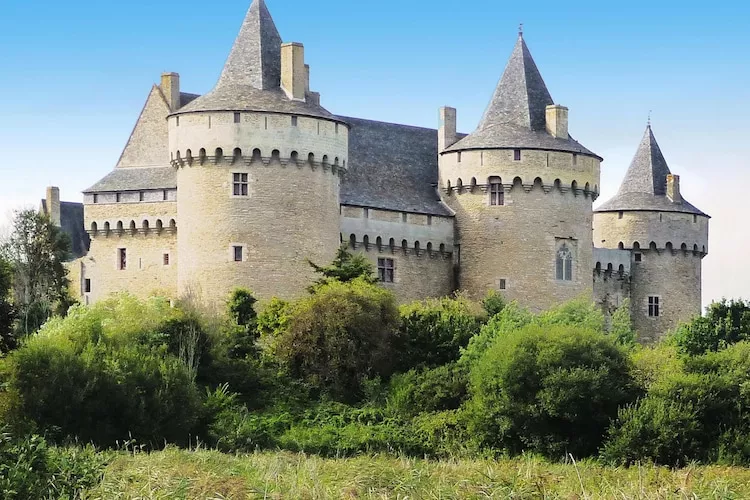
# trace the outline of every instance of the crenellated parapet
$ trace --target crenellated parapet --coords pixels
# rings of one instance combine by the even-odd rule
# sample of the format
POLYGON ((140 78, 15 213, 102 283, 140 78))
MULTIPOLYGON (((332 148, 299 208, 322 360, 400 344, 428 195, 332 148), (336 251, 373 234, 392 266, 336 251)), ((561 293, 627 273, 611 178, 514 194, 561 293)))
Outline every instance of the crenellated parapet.
POLYGON ((176 168, 198 166, 263 166, 280 165, 281 167, 294 166, 301 169, 306 167, 315 170, 331 171, 333 175, 343 175, 347 168, 346 161, 336 156, 330 156, 326 154, 317 157, 312 151, 305 156, 300 156, 299 152, 295 150, 288 151, 288 155, 283 156, 281 150, 277 149, 270 150, 270 156, 264 155, 262 149, 254 148, 250 154, 238 147, 233 149, 226 155, 224 148, 217 148, 209 154, 205 148, 199 148, 196 156, 190 148, 184 152, 178 150, 175 157, 170 162, 172 166, 176 168))
POLYGON ((177 230, 176 218, 157 218, 141 218, 137 223, 135 219, 128 220, 113 220, 91 221, 87 228, 87 232, 92 238, 103 237, 122 237, 142 235, 149 235, 176 234, 177 230))
POLYGON ((598 185, 592 186, 590 182, 582 184, 574 179, 568 184, 557 178, 551 181, 546 181, 539 177, 525 180, 521 177, 514 177, 511 182, 503 182, 503 178, 499 176, 491 176, 484 179, 482 183, 478 182, 476 177, 472 177, 465 182, 460 176, 454 180, 446 179, 441 191, 447 196, 467 194, 489 194, 494 186, 500 186, 504 192, 508 194, 515 190, 522 190, 527 193, 535 189, 541 189, 547 194, 555 190, 561 194, 570 193, 574 196, 581 196, 595 201, 599 197, 598 185))
POLYGON ((371 251, 386 254, 393 254, 414 255, 420 257, 426 257, 436 259, 452 259, 452 253, 445 243, 434 244, 430 241, 424 242, 403 239, 399 241, 392 237, 386 241, 382 236, 375 236, 373 241, 368 234, 362 235, 350 234, 347 236, 342 233, 341 238, 342 243, 347 242, 350 249, 357 250, 371 251))

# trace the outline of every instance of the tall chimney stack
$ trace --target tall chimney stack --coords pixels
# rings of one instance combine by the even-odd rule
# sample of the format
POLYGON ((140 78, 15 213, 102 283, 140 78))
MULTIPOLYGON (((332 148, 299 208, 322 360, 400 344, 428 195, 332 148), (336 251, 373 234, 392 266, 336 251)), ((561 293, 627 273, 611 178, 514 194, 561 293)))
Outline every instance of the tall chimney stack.
POLYGON ((679 175, 669 174, 667 176, 667 197, 674 203, 682 203, 682 199, 680 191, 680 179, 679 175))
POLYGON ((56 226, 61 227, 61 211, 60 192, 58 187, 51 186, 46 188, 46 205, 47 213, 52 223, 56 226))
POLYGON ((177 111, 180 107, 181 102, 180 95, 180 77, 178 73, 163 73, 161 77, 161 89, 169 105, 172 112, 177 111))
POLYGON ((441 107, 439 113, 438 146, 439 153, 457 142, 457 109, 450 107, 441 107))
POLYGON ((286 43, 281 45, 281 86, 291 100, 305 100, 305 93, 307 86, 307 77, 309 73, 304 62, 304 48, 302 44, 298 43, 286 43))
POLYGON ((548 133, 554 137, 567 140, 569 138, 568 129, 568 108, 560 105, 548 105, 546 108, 546 129, 548 133))

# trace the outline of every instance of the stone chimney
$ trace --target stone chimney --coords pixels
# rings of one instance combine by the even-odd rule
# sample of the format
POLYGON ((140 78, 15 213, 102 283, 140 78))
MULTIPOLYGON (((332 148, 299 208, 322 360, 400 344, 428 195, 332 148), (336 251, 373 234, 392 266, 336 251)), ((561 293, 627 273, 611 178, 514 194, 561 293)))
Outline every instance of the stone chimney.
POLYGON ((546 129, 548 133, 554 137, 567 140, 569 138, 568 131, 568 108, 560 105, 548 105, 546 108, 546 129))
POLYGON ((457 109, 450 107, 441 107, 439 113, 438 146, 439 153, 457 142, 457 109))
POLYGON ((305 77, 306 81, 305 86, 305 90, 306 94, 310 94, 310 66, 309 64, 305 64, 305 77))
POLYGON ((682 203, 682 199, 680 191, 680 179, 679 175, 668 174, 666 178, 667 180, 667 190, 666 188, 667 197, 674 203, 682 203))
POLYGON ((47 214, 54 225, 60 227, 61 225, 61 211, 60 192, 58 187, 51 186, 46 188, 46 208, 47 214))
POLYGON ((308 78, 309 72, 304 62, 304 48, 302 44, 298 43, 286 43, 281 45, 281 86, 291 100, 305 100, 305 95, 308 84, 308 78))
POLYGON ((180 77, 178 73, 163 73, 161 77, 161 85, 160 85, 162 92, 168 103, 172 112, 176 111, 181 107, 180 90, 180 77))

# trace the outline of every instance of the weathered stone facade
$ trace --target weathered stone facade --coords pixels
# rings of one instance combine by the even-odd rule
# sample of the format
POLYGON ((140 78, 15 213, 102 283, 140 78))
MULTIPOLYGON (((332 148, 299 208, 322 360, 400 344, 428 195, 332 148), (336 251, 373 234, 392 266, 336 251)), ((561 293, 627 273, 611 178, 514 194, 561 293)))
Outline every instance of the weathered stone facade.
POLYGON ((633 319, 644 341, 654 339, 700 311, 701 260, 708 250, 708 216, 680 197, 678 176, 672 176, 649 128, 618 195, 594 211, 592 205, 599 195, 601 158, 568 135, 568 108, 554 103, 521 34, 478 129, 467 135, 456 132, 456 110, 442 107, 437 130, 337 116, 320 106, 320 95, 311 91, 301 43, 283 44, 263 0, 254 0, 215 89, 202 96, 182 93, 177 73, 165 73, 151 92, 116 168, 84 193, 85 226, 92 239, 89 253, 73 264, 82 297, 93 302, 119 290, 144 295, 157 292, 176 297, 190 292, 216 305, 236 286, 250 287, 262 301, 277 296, 290 299, 302 295, 314 277, 308 262, 329 263, 342 241, 371 260, 383 282, 402 302, 445 295, 461 289, 478 298, 493 289, 535 311, 581 296, 597 301, 608 316, 630 297, 633 319))

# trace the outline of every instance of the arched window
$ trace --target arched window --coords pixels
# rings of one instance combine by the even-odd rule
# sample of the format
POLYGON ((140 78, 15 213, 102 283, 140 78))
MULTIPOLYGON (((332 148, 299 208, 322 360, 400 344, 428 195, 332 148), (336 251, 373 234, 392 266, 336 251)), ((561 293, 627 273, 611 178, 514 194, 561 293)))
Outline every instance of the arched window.
POLYGON ((572 275, 573 257, 572 253, 566 244, 560 246, 557 252, 556 259, 556 279, 563 281, 572 281, 572 275))
POLYGON ((377 248, 379 251, 382 250, 382 239, 379 235, 376 239, 376 244, 377 248))
POLYGON ((356 247, 356 238, 355 234, 351 234, 350 237, 350 247, 353 249, 357 248, 356 247))

